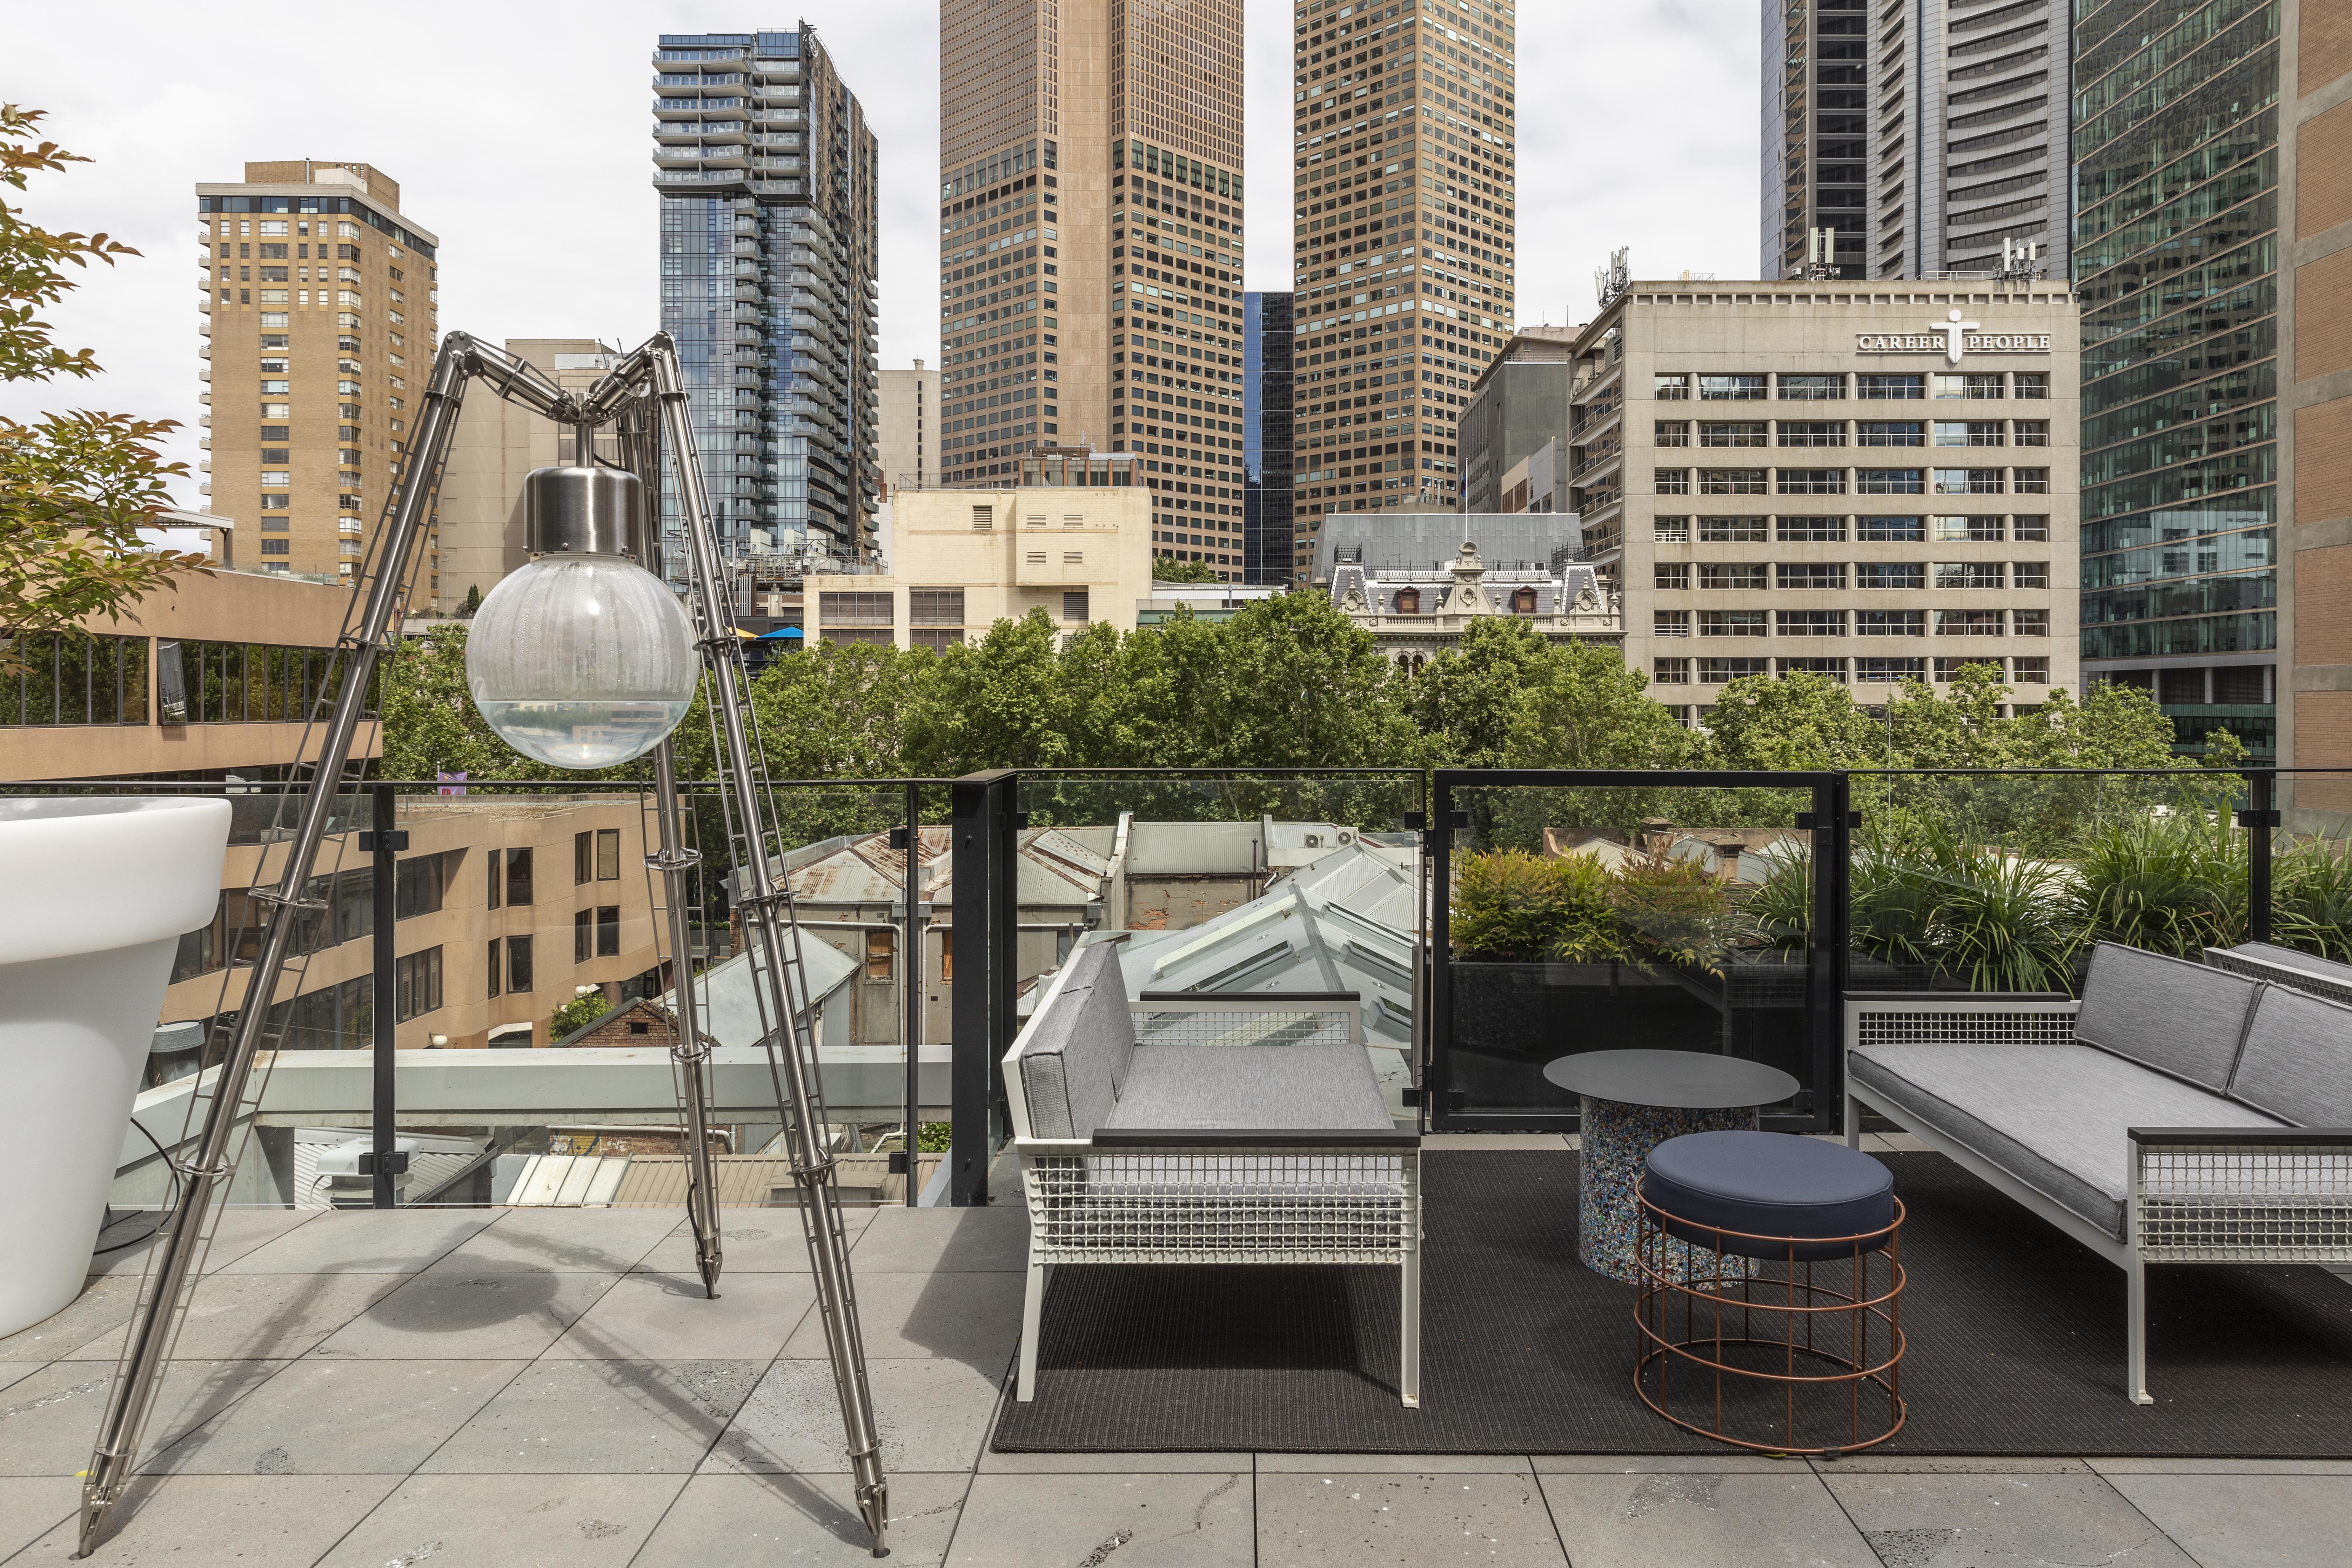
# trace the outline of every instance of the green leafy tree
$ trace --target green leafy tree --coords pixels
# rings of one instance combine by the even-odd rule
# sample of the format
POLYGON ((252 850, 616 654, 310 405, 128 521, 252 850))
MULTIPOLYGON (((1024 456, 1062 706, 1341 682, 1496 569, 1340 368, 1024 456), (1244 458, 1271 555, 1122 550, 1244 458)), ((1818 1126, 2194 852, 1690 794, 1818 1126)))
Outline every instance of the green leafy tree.
POLYGON ((1801 671, 1776 679, 1769 676, 1743 677, 1726 685, 1705 721, 1709 733, 1707 763, 1723 768, 1766 771, 1808 771, 1878 766, 1885 751, 1884 731, 1853 702, 1848 688, 1822 675, 1801 671))
POLYGON ((1152 564, 1152 575, 1155 582, 1194 584, 1213 583, 1223 580, 1216 568, 1205 562, 1155 559, 1152 564))
POLYGON ((1996 663, 1966 664, 1956 671, 1946 694, 1916 679, 1903 682, 1889 706, 1895 766, 1924 768, 1985 768, 2007 765, 2008 734, 2000 710, 2011 692, 1996 663))
MULTIPOLYGON (((770 776, 780 779, 860 779, 901 776, 905 773, 908 710, 936 667, 931 653, 884 645, 824 643, 773 658, 750 685, 758 738, 770 776)), ((709 725, 699 702, 677 731, 679 765, 688 777, 714 778, 718 765, 709 725)))
POLYGON ((580 996, 556 1008, 551 1017, 549 1037, 551 1042, 562 1039, 612 1012, 612 1005, 600 992, 580 996))
POLYGON ((1219 764, 1265 767, 1358 767, 1413 765, 1418 759, 1417 735, 1401 700, 1401 679, 1377 649, 1370 634, 1356 626, 1322 595, 1287 594, 1249 604, 1224 625, 1226 658, 1219 679, 1224 742, 1219 764))
POLYGON ((1426 744, 1430 760, 1436 765, 1482 768, 1505 767, 1511 753, 1512 737, 1531 690, 1546 684, 1563 655, 1524 621, 1514 616, 1477 616, 1466 626, 1457 648, 1444 650, 1403 684, 1404 703, 1426 744))
POLYGON ((2173 752, 2174 727, 2147 689, 2099 681, 2091 685, 2079 703, 2059 688, 2037 711, 2021 715, 2010 722, 2009 765, 2024 767, 2107 768, 2163 768, 2182 761, 2173 752))
MULTIPOLYGON (((105 412, 47 413, 30 425, 0 416, 0 627, 10 633, 68 633, 92 616, 120 621, 143 596, 175 586, 179 576, 205 567, 205 556, 156 550, 138 533, 169 505, 166 479, 185 474, 185 466, 163 463, 153 443, 178 425, 105 412)), ((47 381, 62 375, 88 379, 100 373, 90 349, 59 349, 37 314, 79 285, 64 269, 139 253, 102 233, 52 232, 26 221, 24 209, 0 201, 0 381, 47 381)), ((0 183, 23 192, 33 172, 58 172, 85 159, 33 137, 44 111, 0 104, 0 183)), ((25 668, 19 637, 0 635, 0 676, 14 676, 25 668)))
POLYGON ((477 584, 469 585, 465 598, 457 609, 456 618, 470 620, 479 609, 483 597, 480 586, 477 584))
POLYGON ((1559 650, 1560 657, 1546 667, 1543 681, 1528 689, 1506 750, 1510 767, 1589 769, 1662 768, 1685 765, 1694 752, 1693 738, 1667 708, 1645 695, 1646 677, 1626 666, 1617 649, 1574 642, 1559 650))
POLYGON ((995 767, 1047 768, 1066 764, 1067 740, 1058 721, 1058 628, 1041 607, 1016 620, 1000 620, 977 642, 953 645, 937 656, 937 667, 919 682, 908 722, 907 761, 915 773, 935 776, 950 776, 995 767))

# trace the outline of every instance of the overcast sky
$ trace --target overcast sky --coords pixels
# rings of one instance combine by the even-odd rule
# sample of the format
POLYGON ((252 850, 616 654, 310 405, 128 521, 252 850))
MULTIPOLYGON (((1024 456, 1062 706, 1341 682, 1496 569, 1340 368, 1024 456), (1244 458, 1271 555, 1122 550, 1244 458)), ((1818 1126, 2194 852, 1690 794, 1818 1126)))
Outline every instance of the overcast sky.
MULTIPOLYGON (((246 0, 118 0, 99 8, 25 2, 12 7, 0 99, 50 110, 47 135, 96 163, 34 180, 22 203, 44 227, 107 231, 145 253, 92 276, 50 319, 67 347, 92 346, 109 374, 92 384, 0 387, 0 414, 86 405, 183 420, 192 428, 172 453, 194 464, 198 332, 194 184, 240 179, 246 159, 368 161, 402 184, 404 214, 441 238, 441 324, 488 338, 594 335, 632 344, 656 329, 656 198, 650 187, 650 54, 656 34, 790 25, 795 13, 706 4, 408 0, 393 7, 263 6, 246 0)), ((1520 14, 1517 300, 1521 322, 1583 318, 1592 304, 1591 273, 1614 245, 1630 246, 1636 276, 1755 275, 1759 36, 1752 0, 1550 0, 1520 14)), ((937 358, 930 209, 937 163, 936 7, 921 0, 867 0, 817 25, 878 139, 882 164, 880 335, 885 366, 937 358)), ((1259 1, 1250 9, 1248 288, 1289 288, 1288 7, 1259 1)))

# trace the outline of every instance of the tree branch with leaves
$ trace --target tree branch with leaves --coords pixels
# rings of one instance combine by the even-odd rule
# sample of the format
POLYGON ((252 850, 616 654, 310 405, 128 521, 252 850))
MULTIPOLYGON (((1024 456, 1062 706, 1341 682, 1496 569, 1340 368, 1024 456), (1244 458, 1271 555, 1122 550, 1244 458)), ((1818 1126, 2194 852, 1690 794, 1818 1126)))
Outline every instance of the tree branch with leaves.
MULTIPOLYGON (((124 619, 138 601, 206 566, 205 555, 160 550, 140 535, 170 503, 166 479, 186 474, 184 464, 164 463, 154 443, 179 427, 176 422, 88 410, 47 414, 30 424, 0 416, 0 678, 21 671, 24 635, 79 632, 89 618, 124 619)), ((53 232, 27 221, 24 209, 0 201, 0 381, 46 382, 64 375, 86 380, 101 373, 91 349, 61 349, 40 314, 79 284, 67 270, 139 253, 102 233, 53 232)), ((63 173, 68 163, 89 162, 35 135, 44 111, 0 104, 0 183, 23 192, 34 173, 63 173)))

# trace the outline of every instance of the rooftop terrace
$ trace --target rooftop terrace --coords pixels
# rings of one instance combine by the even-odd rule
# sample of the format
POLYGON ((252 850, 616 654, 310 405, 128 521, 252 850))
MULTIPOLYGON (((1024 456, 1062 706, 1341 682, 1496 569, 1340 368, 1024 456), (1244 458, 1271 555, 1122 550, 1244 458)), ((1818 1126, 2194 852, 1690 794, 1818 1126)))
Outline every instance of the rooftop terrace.
MULTIPOLYGON (((235 1211, 226 1214, 149 1441, 151 1455, 93 1563, 287 1565, 846 1563, 871 1560, 845 1483, 837 1406, 811 1315, 804 1249, 790 1213, 730 1211, 721 1300, 700 1300, 689 1240, 674 1208, 235 1211)), ((977 1568, 1475 1563, 1694 1568, 1780 1563, 1885 1568, 1992 1564, 2338 1564, 2352 1512, 2352 1461, 1858 1457, 1832 1463, 1744 1456, 990 1452, 1015 1348, 1026 1226, 1019 1207, 851 1211, 866 1338, 892 1489, 894 1562, 977 1568)), ((104 1254, 82 1297, 54 1319, 0 1342, 0 1563, 65 1561, 84 1466, 140 1266, 136 1247, 104 1254)), ((1435 1139, 1437 1149, 1566 1149, 1559 1137, 1435 1139)))

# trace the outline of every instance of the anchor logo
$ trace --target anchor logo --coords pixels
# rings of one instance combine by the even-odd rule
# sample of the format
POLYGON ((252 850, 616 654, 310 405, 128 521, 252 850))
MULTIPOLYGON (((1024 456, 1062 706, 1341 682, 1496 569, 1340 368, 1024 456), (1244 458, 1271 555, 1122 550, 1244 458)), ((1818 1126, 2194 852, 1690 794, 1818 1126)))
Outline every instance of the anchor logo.
POLYGON ((1957 365, 1962 361, 1964 334, 1979 327, 1981 323, 1963 321, 1961 310, 1955 309, 1950 311, 1947 321, 1933 324, 1932 330, 1943 335, 1946 356, 1948 363, 1957 365))

